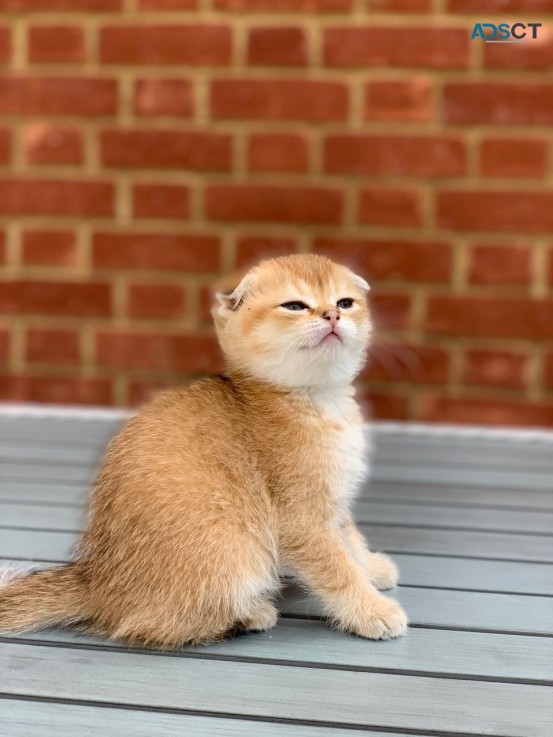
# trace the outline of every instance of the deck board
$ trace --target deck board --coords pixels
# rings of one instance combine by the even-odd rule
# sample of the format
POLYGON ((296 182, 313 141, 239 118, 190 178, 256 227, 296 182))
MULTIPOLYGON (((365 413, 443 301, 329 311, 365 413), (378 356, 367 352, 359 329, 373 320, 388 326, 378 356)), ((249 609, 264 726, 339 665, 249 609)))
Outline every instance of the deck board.
MULTIPOLYGON (((413 554, 395 554, 394 559, 400 568, 402 585, 429 588, 441 588, 502 593, 523 594, 539 596, 553 596, 553 564, 541 564, 483 560, 478 560, 476 566, 473 560, 443 556, 428 556, 413 554)), ((37 567, 47 567, 53 564, 36 562, 37 567)))
POLYGON ((442 730, 509 737, 535 737, 553 728, 553 691, 545 686, 435 678, 253 663, 221 660, 187 659, 185 669, 179 658, 155 654, 125 653, 42 646, 31 648, 21 644, 3 643, 4 656, 0 664, 1 686, 7 695, 18 694, 139 705, 185 711, 199 711, 276 719, 292 719, 336 726, 337 715, 342 724, 352 726, 362 725, 401 729, 442 730))
MULTIPOLYGON (((536 534, 553 537, 553 512, 497 509, 492 510, 459 508, 452 514, 451 509, 437 504, 430 508, 410 503, 393 503, 371 500, 355 504, 354 511, 357 522, 375 525, 388 525, 413 527, 454 528, 477 530, 536 534)), ((64 507, 39 504, 22 505, 0 501, 0 527, 44 528, 61 530, 78 531, 82 529, 85 517, 83 509, 73 506, 64 507)))
MULTIPOLYGON (((115 708, 107 706, 83 706, 78 704, 38 702, 7 699, 0 701, 0 710, 5 734, 14 737, 59 737, 63 735, 94 737, 185 737, 313 737, 313 727, 299 724, 274 723, 237 718, 238 719, 158 712, 134 709, 129 706, 115 708)), ((352 737, 352 730, 330 727, 317 727, 316 737, 352 737)), ((390 737, 389 733, 364 729, 362 733, 371 737, 390 737)), ((394 732, 395 737, 409 737, 403 733, 394 732)), ((423 734, 418 737, 431 737, 423 734)))
MULTIPOLYGON (((360 523, 359 527, 375 550, 383 550, 393 553, 406 553, 461 557, 482 559, 553 563, 553 537, 524 534, 512 534, 493 531, 484 532, 467 529, 398 526, 394 525, 375 525, 360 523)), ((77 537, 76 532, 52 531, 46 529, 4 528, 0 537, 0 557, 26 558, 30 559, 60 561, 69 559, 73 545, 77 537)))
MULTIPOLYGON (((408 637, 377 645, 331 629, 325 622, 302 619, 282 618, 277 628, 271 632, 254 634, 204 646, 191 646, 180 649, 176 656, 224 657, 228 659, 315 665, 370 672, 387 671, 432 675, 440 673, 463 678, 474 678, 523 683, 531 682, 553 684, 553 638, 541 638, 528 636, 495 634, 467 631, 414 628, 408 637)), ((51 630, 40 633, 11 636, 10 640, 20 642, 67 645, 89 649, 109 648, 128 652, 129 648, 124 643, 97 638, 81 634, 74 630, 51 630)), ((8 637, 1 637, 0 641, 7 641, 8 637)))
MULTIPOLYGON (((360 493, 359 502, 366 500, 382 501, 389 503, 407 503, 431 506, 435 504, 453 507, 474 507, 478 509, 518 509, 530 511, 543 510, 553 511, 553 491, 538 490, 530 488, 518 489, 467 487, 405 483, 371 482, 365 484, 360 493)), ((89 478, 79 482, 50 481, 46 478, 31 480, 19 477, 9 480, 4 467, 0 463, 0 501, 19 502, 85 504, 88 496, 89 478)))
MULTIPOLYGON (((276 630, 167 654, 138 650, 64 629, 0 638, 0 736, 23 737, 66 734, 156 736, 166 735, 272 737, 342 737, 360 729, 363 734, 432 737, 502 735, 506 737, 552 737, 553 725, 553 435, 494 433, 483 440, 478 430, 437 434, 433 427, 412 430, 383 425, 375 431, 374 481, 365 485, 355 508, 356 517, 373 548, 392 552, 401 569, 401 587, 387 594, 399 600, 408 612, 413 626, 405 639, 376 643, 336 632, 325 623, 320 602, 288 584, 278 602, 282 617, 276 630)), ((124 419, 106 412, 56 412, 46 418, 39 412, 3 414, 0 407, 0 559, 36 560, 39 568, 66 561, 84 521, 87 494, 107 442, 124 419)))

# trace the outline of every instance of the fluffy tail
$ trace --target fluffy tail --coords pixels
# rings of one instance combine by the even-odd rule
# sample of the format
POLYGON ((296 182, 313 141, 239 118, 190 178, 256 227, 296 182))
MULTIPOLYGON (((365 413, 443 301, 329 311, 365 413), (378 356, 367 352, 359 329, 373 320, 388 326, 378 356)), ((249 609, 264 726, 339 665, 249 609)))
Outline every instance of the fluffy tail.
POLYGON ((1 576, 0 591, 0 632, 12 632, 38 629, 58 624, 67 624, 84 618, 84 589, 76 564, 69 564, 58 568, 40 571, 34 571, 25 575, 15 572, 3 571, 1 576))

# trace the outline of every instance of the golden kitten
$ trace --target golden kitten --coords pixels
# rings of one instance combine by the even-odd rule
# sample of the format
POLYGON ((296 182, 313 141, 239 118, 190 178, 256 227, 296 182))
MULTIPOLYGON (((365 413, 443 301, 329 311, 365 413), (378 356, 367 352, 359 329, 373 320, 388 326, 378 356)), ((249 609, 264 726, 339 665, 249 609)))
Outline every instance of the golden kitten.
POLYGON ((89 521, 73 563, 15 580, 0 592, 0 631, 9 631, 80 622, 91 632, 163 648, 219 639, 233 629, 266 630, 276 625, 277 613, 273 599, 279 587, 279 573, 284 565, 320 599, 337 627, 365 638, 382 639, 404 634, 408 620, 399 605, 376 591, 396 585, 397 569, 385 555, 369 552, 351 517, 350 502, 365 473, 363 426, 351 383, 364 363, 372 325, 366 300, 367 282, 344 267, 316 255, 297 255, 265 261, 247 273, 231 295, 219 295, 212 312, 227 368, 225 375, 200 381, 187 389, 164 392, 141 410, 111 442, 92 497, 89 521))

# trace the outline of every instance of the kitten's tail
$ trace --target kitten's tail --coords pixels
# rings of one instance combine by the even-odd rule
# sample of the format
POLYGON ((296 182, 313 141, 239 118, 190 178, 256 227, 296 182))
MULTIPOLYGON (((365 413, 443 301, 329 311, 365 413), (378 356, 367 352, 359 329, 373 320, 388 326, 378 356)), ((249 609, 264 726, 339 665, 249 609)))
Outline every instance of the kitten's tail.
POLYGON ((79 574, 77 564, 72 563, 54 569, 33 571, 25 573, 9 568, 0 571, 0 632, 15 632, 42 628, 58 624, 67 624, 84 618, 84 587, 79 574))

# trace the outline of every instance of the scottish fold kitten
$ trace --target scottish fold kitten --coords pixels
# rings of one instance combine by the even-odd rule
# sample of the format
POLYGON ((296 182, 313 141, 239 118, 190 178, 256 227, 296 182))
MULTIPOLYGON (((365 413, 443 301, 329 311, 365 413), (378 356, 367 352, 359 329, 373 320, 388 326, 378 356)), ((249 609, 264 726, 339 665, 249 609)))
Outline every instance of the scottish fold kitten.
POLYGON ((219 294, 213 312, 218 338, 226 360, 226 374, 197 382, 188 388, 162 393, 138 413, 111 442, 91 500, 88 526, 80 541, 73 563, 16 579, 0 590, 0 632, 79 622, 93 633, 163 648, 220 639, 234 629, 267 630, 276 625, 278 615, 274 602, 283 565, 323 601, 328 615, 339 628, 365 638, 386 639, 404 634, 408 620, 398 604, 377 592, 396 584, 398 570, 385 555, 369 552, 351 517, 350 503, 365 473, 363 424, 351 383, 363 366, 372 328, 366 297, 368 283, 347 268, 317 255, 296 255, 262 262, 248 273, 230 294, 219 294))

